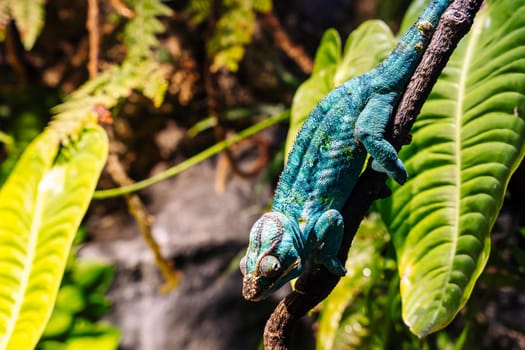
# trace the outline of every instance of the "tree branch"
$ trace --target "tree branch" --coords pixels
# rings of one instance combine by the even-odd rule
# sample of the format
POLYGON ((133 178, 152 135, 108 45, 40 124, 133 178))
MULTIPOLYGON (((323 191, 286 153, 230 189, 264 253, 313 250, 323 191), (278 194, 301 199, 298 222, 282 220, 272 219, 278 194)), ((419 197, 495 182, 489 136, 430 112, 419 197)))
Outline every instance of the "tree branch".
POLYGON ((99 19, 99 5, 98 0, 88 0, 88 13, 86 25, 89 35, 89 53, 88 70, 90 79, 93 79, 97 75, 98 69, 98 58, 100 46, 99 19))
MULTIPOLYGON (((447 61, 460 40, 470 29, 475 15, 481 5, 482 0, 455 0, 443 15, 427 49, 406 90, 399 104, 395 114, 392 134, 387 136, 397 150, 408 140, 408 136, 415 119, 447 61)), ((333 275, 322 266, 315 266, 312 270, 306 271, 298 280, 294 290, 279 303, 267 322, 264 333, 264 341, 265 349, 278 350, 289 349, 292 330, 298 319, 302 317, 311 309, 328 296, 339 281, 339 277, 333 275)), ((338 257, 342 262, 346 261, 347 255, 354 236, 362 220, 374 200, 381 197, 387 189, 385 183, 386 175, 374 171, 368 166, 361 176, 345 206, 342 213, 344 218, 345 226, 344 238, 339 251, 338 257)))
POLYGON ((313 67, 313 60, 307 54, 302 46, 294 43, 282 26, 277 16, 272 11, 263 16, 263 23, 270 31, 276 45, 282 49, 287 55, 290 58, 298 65, 305 74, 311 74, 313 67))

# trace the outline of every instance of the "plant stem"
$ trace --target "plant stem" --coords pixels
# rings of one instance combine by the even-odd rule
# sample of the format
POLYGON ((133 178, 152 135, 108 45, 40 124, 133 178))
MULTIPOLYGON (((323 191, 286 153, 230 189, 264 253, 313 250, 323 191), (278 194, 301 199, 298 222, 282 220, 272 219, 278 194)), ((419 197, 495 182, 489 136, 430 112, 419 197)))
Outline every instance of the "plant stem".
POLYGON ((245 139, 271 126, 288 119, 289 117, 289 111, 284 113, 268 118, 240 132, 236 135, 225 140, 217 143, 207 149, 184 161, 156 175, 133 184, 112 189, 96 191, 92 199, 105 199, 125 195, 143 189, 174 176, 203 161, 220 152, 228 147, 245 139))

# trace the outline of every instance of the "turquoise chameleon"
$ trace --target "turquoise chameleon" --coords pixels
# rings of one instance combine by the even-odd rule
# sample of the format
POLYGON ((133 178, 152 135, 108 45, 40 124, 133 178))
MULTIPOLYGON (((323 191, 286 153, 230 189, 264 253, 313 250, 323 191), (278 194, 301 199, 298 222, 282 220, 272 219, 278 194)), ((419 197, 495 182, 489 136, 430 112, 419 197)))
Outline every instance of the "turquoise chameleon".
POLYGON ((276 189, 272 211, 264 214, 251 229, 246 255, 241 259, 240 268, 244 276, 242 292, 245 299, 255 301, 263 299, 292 279, 300 275, 307 264, 322 264, 334 275, 344 275, 346 270, 337 257, 343 234, 343 219, 340 212, 358 180, 368 152, 373 158, 373 170, 384 172, 401 185, 407 180, 406 169, 391 144, 384 139, 384 131, 391 118, 394 108, 420 61, 441 16, 453 0, 433 0, 423 11, 414 25, 405 33, 392 53, 376 67, 367 73, 345 82, 333 90, 319 102, 306 119, 296 139, 276 189))

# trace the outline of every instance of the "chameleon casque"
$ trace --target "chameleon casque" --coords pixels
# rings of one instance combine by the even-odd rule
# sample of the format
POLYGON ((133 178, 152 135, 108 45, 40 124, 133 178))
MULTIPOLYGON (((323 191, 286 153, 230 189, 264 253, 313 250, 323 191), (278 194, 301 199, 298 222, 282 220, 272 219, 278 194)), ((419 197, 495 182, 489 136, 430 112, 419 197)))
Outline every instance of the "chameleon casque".
POLYGON ((240 269, 244 276, 242 292, 245 299, 255 301, 263 299, 292 279, 300 275, 307 264, 322 264, 333 274, 344 275, 346 270, 337 257, 343 234, 343 219, 340 212, 355 186, 365 161, 367 152, 373 157, 372 168, 377 171, 385 172, 397 182, 403 184, 407 178, 406 170, 392 145, 384 139, 384 131, 391 118, 394 108, 420 61, 441 16, 453 0, 432 0, 423 11, 414 25, 406 32, 390 55, 371 71, 345 82, 333 90, 319 102, 306 119, 296 139, 276 189, 272 211, 264 214, 251 229, 247 251, 240 263, 240 269))

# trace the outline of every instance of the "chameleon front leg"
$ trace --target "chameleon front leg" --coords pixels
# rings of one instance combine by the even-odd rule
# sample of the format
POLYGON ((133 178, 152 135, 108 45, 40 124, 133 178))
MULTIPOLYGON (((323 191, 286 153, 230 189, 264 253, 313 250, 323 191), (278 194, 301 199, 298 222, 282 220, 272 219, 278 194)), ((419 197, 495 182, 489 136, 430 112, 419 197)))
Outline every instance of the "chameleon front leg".
POLYGON ((398 94, 393 92, 388 94, 375 94, 370 99, 356 121, 354 135, 364 146, 369 154, 373 157, 372 168, 377 171, 385 172, 397 182, 403 184, 407 178, 407 172, 395 149, 384 137, 384 133, 392 115, 394 107, 398 94))
POLYGON ((313 229, 316 242, 313 254, 315 263, 324 265, 329 271, 336 275, 342 276, 346 274, 346 270, 337 257, 338 252, 340 247, 343 235, 343 219, 340 213, 334 208, 323 213, 316 222, 313 229))

